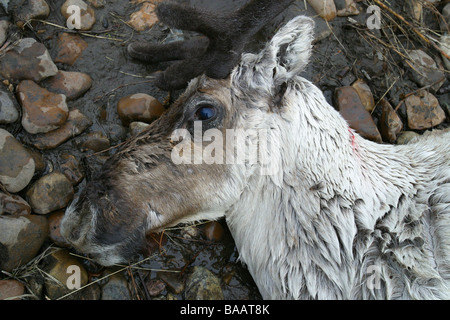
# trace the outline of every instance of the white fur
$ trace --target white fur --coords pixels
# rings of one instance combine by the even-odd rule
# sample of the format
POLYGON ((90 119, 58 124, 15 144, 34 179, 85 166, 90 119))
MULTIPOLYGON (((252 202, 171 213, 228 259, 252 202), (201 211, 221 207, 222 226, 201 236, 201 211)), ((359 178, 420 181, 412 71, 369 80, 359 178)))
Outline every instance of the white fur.
MULTIPOLYGON (((351 130, 345 120, 327 102, 320 90, 307 80, 297 75, 307 63, 311 47, 312 21, 304 17, 296 17, 280 30, 260 55, 244 55, 241 63, 230 76, 234 99, 242 99, 252 106, 238 121, 237 127, 271 128, 274 137, 281 137, 281 170, 275 175, 251 175, 237 203, 226 212, 226 218, 240 253, 241 260, 246 263, 264 299, 450 299, 450 132, 426 136, 416 142, 403 146, 377 144, 362 138, 351 130), (284 81, 287 85, 282 104, 274 113, 267 111, 267 102, 284 81), (281 44, 289 44, 284 54, 277 56, 281 44)), ((239 176, 236 168, 233 175, 239 176)))

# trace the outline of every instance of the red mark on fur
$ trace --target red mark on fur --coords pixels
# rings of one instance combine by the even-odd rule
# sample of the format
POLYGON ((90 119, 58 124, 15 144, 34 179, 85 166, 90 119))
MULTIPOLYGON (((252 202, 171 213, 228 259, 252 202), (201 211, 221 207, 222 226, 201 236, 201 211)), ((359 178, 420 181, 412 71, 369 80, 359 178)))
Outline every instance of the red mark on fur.
POLYGON ((349 126, 348 129, 348 130, 350 134, 350 138, 352 147, 354 152, 356 151, 356 147, 357 147, 356 143, 356 139, 353 131, 349 126))

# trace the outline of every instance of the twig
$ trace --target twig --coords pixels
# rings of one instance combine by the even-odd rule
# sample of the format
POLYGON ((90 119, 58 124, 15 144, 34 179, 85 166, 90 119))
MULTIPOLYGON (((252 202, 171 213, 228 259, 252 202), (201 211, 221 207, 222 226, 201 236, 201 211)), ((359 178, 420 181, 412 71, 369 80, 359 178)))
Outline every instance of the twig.
POLYGON ((127 270, 129 275, 131 278, 131 279, 136 296, 137 300, 142 300, 139 294, 139 293, 134 277, 132 271, 131 273, 131 268, 128 268, 127 270))
POLYGON ((117 19, 124 24, 130 28, 134 31, 137 31, 134 27, 125 21, 117 15, 115 13, 111 12, 108 13, 113 17, 117 19))
POLYGON ((86 158, 104 153, 116 148, 126 143, 128 141, 124 141, 120 143, 119 143, 116 145, 112 146, 108 148, 94 153, 89 155, 86 155, 86 158))
POLYGON ((374 0, 375 4, 376 3, 385 10, 389 12, 406 24, 409 27, 413 30, 413 32, 417 34, 427 45, 431 46, 440 52, 442 55, 448 59, 450 59, 450 56, 446 53, 433 42, 426 38, 422 33, 403 17, 399 14, 394 11, 378 0, 374 0))
POLYGON ((45 24, 58 28, 65 30, 70 33, 75 33, 90 37, 101 39, 104 39, 114 41, 122 42, 125 40, 117 38, 100 36, 99 36, 95 34, 106 33, 113 31, 112 29, 100 31, 80 31, 68 28, 48 21, 37 19, 31 19, 26 22, 28 23, 32 21, 36 21, 45 24))
POLYGON ((327 20, 325 20, 326 23, 328 28, 331 32, 333 36, 337 41, 341 47, 342 47, 344 51, 346 56, 348 55, 348 53, 346 49, 339 39, 334 32, 329 24, 327 20))
POLYGON ((152 80, 148 80, 137 82, 125 84, 123 84, 113 89, 101 96, 96 97, 94 98, 94 102, 96 102, 105 96, 109 95, 120 89, 128 86, 141 84, 151 82, 155 80, 153 78, 152 80))
POLYGON ((125 75, 132 76, 130 77, 142 78, 153 79, 156 77, 152 76, 145 76, 137 75, 129 73, 122 71, 118 71, 121 73, 125 75))
POLYGON ((374 107, 371 113, 372 115, 378 105, 384 98, 392 88, 398 80, 399 78, 398 76, 395 80, 382 96, 377 102, 374 107))
POLYGON ((92 34, 91 34, 84 32, 79 32, 79 34, 90 37, 101 39, 112 40, 110 41, 124 42, 124 40, 123 39, 108 37, 100 36, 92 34))
POLYGON ((137 270, 137 274, 142 284, 143 290, 144 291, 146 300, 150 300, 150 296, 147 286, 146 287, 144 279, 139 271, 140 270, 137 270))
POLYGON ((147 260, 151 258, 149 257, 147 258, 142 260, 131 265, 127 266, 98 279, 85 285, 84 286, 70 292, 69 293, 58 298, 55 300, 60 300, 65 298, 93 284, 112 276, 125 270, 128 268, 129 268, 138 264, 142 263, 147 260))

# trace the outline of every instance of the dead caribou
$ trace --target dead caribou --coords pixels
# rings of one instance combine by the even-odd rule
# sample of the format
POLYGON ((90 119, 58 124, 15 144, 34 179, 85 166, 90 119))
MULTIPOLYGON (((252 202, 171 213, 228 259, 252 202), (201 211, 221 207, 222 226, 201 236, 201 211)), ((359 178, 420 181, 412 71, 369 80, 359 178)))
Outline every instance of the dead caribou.
MULTIPOLYGON (((378 144, 364 139, 350 129, 344 119, 328 103, 319 89, 299 75, 307 63, 311 53, 313 21, 300 15, 283 26, 259 54, 243 54, 239 63, 226 79, 212 79, 203 75, 191 81, 185 92, 171 108, 145 131, 122 146, 118 152, 107 161, 99 175, 87 185, 82 195, 67 209, 62 225, 62 234, 80 251, 88 254, 105 266, 128 260, 144 240, 145 233, 158 231, 178 223, 225 217, 237 245, 241 259, 248 267, 263 297, 267 299, 449 299, 450 292, 450 132, 435 132, 404 146, 378 144), (181 128, 191 133, 199 120, 203 130, 215 129, 225 134, 225 129, 265 129, 268 145, 277 144, 279 151, 278 169, 272 174, 260 174, 260 160, 255 162, 209 164, 173 163, 171 155, 176 145, 171 134, 181 128)), ((249 136, 250 141, 257 141, 256 137, 249 136)), ((195 148, 194 139, 188 143, 195 148)))

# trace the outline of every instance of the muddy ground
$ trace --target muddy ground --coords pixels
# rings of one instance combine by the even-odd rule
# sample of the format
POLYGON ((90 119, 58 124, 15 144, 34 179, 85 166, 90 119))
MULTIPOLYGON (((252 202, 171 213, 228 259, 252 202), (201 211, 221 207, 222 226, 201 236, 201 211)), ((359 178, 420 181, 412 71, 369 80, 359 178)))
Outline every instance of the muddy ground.
MULTIPOLYGON (((85 72, 93 78, 93 87, 82 97, 69 103, 70 110, 77 108, 94 121, 89 131, 102 131, 109 138, 112 145, 122 142, 128 135, 117 114, 117 103, 120 98, 135 93, 146 93, 169 105, 182 92, 164 92, 153 86, 149 75, 164 68, 166 64, 146 65, 127 57, 126 46, 133 41, 162 41, 168 34, 168 29, 158 23, 150 30, 136 32, 124 23, 138 7, 128 1, 116 1, 108 0, 105 7, 95 9, 97 22, 90 34, 106 38, 82 36, 88 45, 81 58, 73 66, 57 65, 61 70, 85 72)), ((317 17, 316 35, 320 38, 315 44, 313 57, 303 76, 314 82, 325 94, 329 102, 333 104, 333 95, 335 88, 352 84, 357 78, 363 78, 369 85, 377 102, 384 94, 395 107, 404 95, 417 90, 418 86, 410 79, 408 71, 403 67, 402 58, 393 51, 382 46, 367 34, 366 22, 369 15, 364 13, 350 17, 358 23, 349 22, 348 17, 338 17, 328 23, 317 17), (388 58, 382 61, 378 52, 388 58), (395 85, 393 79, 398 78, 395 85)), ((183 233, 177 229, 166 232, 167 241, 152 251, 152 259, 141 264, 142 270, 133 269, 133 276, 128 272, 123 272, 130 283, 133 298, 147 299, 142 279, 158 278, 158 269, 183 271, 190 267, 198 265, 205 266, 222 279, 222 287, 226 299, 259 299, 260 295, 245 267, 238 260, 238 253, 224 221, 220 221, 226 233, 219 241, 207 240, 202 233, 192 239, 186 239, 183 233)), ((285 12, 262 30, 248 46, 247 51, 254 51, 261 47, 282 23, 299 14, 316 15, 311 8, 305 10, 304 1, 299 0, 285 12)), ((68 151, 84 161, 86 171, 95 170, 101 162, 99 157, 85 157, 89 154, 81 150, 70 140, 57 148, 42 153, 47 164, 46 173, 58 166, 59 154, 68 151)), ((16 30, 20 37, 31 36, 43 43, 53 56, 58 34, 67 31, 48 24, 36 23, 32 31, 28 28, 16 30)), ((233 9, 247 2, 242 0, 188 0, 182 2, 219 10, 233 9)), ((63 0, 48 1, 52 11, 46 21, 63 26, 66 22, 59 12, 63 0)), ((438 53, 411 37, 407 38, 393 28, 406 49, 421 48, 433 54, 438 53)), ((19 140, 26 141, 26 134, 19 123, 7 127, 19 140)), ((429 29, 439 30, 439 26, 434 15, 427 11, 425 15, 425 23, 429 29)), ((436 96, 442 105, 450 103, 449 96, 445 89, 449 85, 447 72, 447 82, 436 96)), ((86 260, 86 266, 93 279, 102 271, 101 267, 86 260)), ((395 10, 407 16, 402 7, 403 1, 391 1, 395 10)), ((363 12, 372 1, 363 1, 358 3, 363 12)), ((77 193, 85 186, 84 181, 75 188, 77 193)), ((382 38, 381 30, 373 30, 373 34, 382 38)), ((399 108, 400 116, 404 117, 404 110, 399 108)), ((173 295, 181 300, 183 293, 173 295)), ((163 298, 167 293, 167 289, 160 294, 163 298)), ((380 110, 374 112, 375 121, 380 110)))

